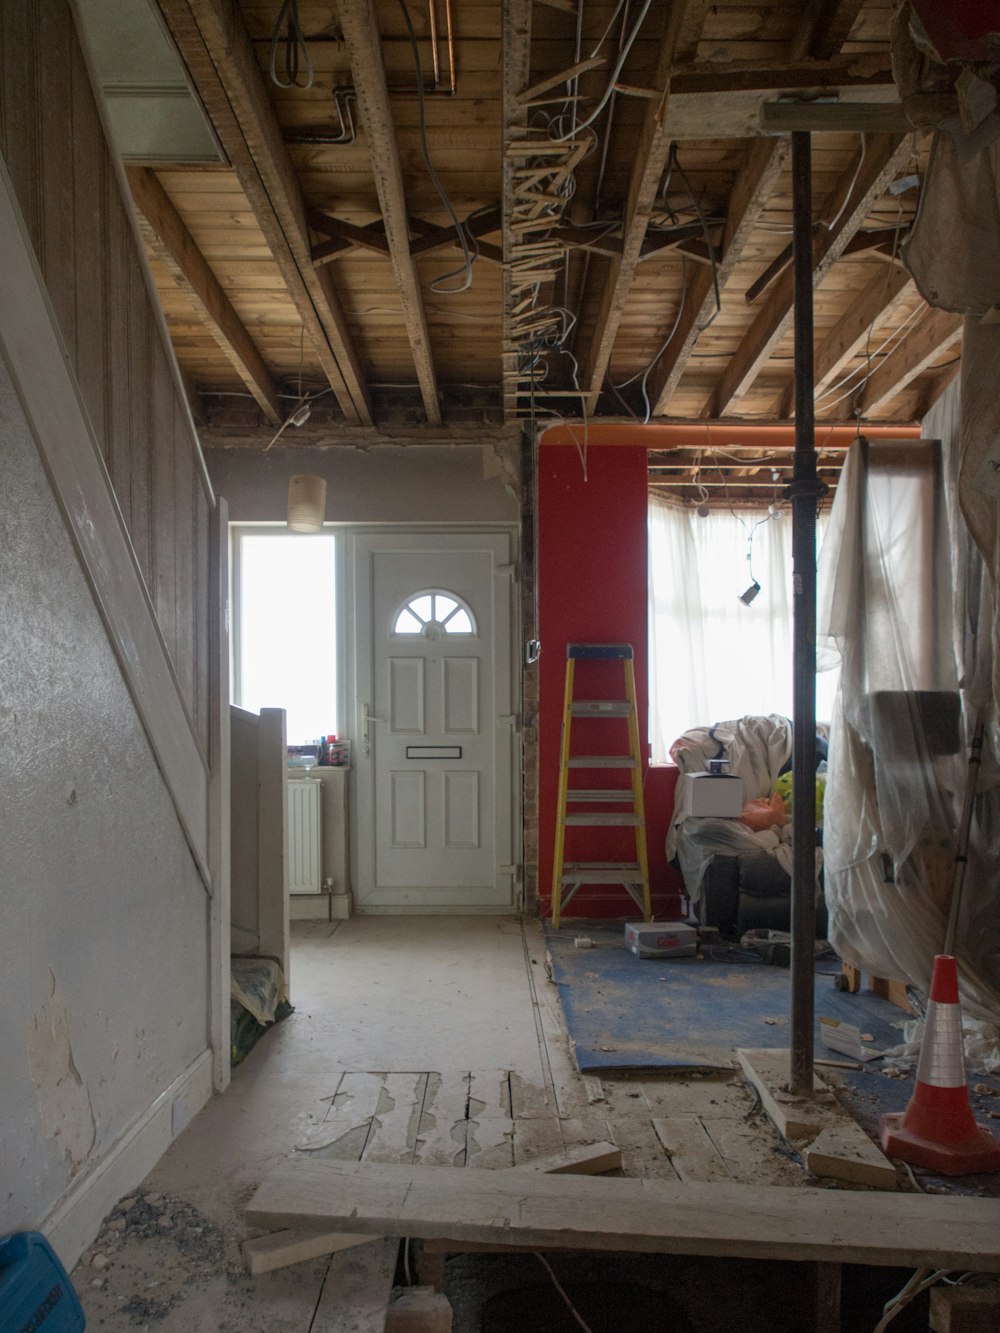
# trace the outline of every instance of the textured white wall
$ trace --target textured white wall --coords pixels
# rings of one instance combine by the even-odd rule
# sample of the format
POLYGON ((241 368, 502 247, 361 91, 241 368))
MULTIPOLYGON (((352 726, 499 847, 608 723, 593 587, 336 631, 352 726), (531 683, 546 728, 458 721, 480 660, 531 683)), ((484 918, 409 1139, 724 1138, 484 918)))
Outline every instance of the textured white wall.
POLYGON ((0 1030, 0 1232, 39 1225, 73 1182, 89 1170, 208 1045, 209 979, 209 903, 103 627, 6 370, 0 361, 0 443, 5 465, 0 504, 0 958, 4 980, 0 1030))
POLYGON ((275 448, 264 455, 244 448, 206 449, 206 459, 216 492, 227 497, 231 522, 285 521, 287 513, 288 478, 297 472, 323 476, 327 481, 327 522, 516 522, 519 517, 519 503, 496 477, 484 481, 482 450, 467 445, 449 448, 377 446, 365 451, 349 448, 275 448))

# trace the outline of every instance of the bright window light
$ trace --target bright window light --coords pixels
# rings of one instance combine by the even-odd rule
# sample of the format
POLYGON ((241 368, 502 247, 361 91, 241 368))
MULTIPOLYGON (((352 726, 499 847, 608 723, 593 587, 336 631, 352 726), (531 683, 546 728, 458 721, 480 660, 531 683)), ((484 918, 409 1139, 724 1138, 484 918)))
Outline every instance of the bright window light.
POLYGON ((291 535, 283 532, 272 534, 243 534, 239 537, 238 644, 238 678, 234 683, 234 696, 239 706, 256 713, 263 707, 285 708, 288 744, 304 744, 337 730, 335 563, 335 537, 331 535, 291 535))

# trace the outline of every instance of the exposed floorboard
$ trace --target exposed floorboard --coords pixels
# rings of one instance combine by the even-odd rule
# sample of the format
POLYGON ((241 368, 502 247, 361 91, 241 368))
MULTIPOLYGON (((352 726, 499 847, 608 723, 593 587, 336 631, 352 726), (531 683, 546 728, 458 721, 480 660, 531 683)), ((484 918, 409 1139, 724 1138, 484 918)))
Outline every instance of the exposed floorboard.
POLYGON ((441 1171, 519 1167, 585 1145, 611 1143, 621 1152, 623 1176, 682 1186, 792 1187, 812 1183, 796 1155, 787 1150, 737 1073, 583 1078, 573 1062, 554 987, 546 976, 540 927, 510 919, 402 918, 366 917, 344 923, 300 922, 294 926, 295 1013, 264 1039, 236 1071, 228 1093, 214 1100, 178 1140, 136 1196, 134 1208, 115 1214, 74 1274, 91 1325, 112 1333, 132 1329, 135 1312, 145 1311, 160 1333, 212 1333, 231 1325, 246 1333, 308 1333, 323 1293, 355 1250, 342 1250, 334 1271, 328 1254, 248 1277, 241 1244, 270 1228, 249 1225, 243 1209, 264 1177, 287 1161, 319 1169, 349 1164, 375 1172, 432 1166, 441 1171))

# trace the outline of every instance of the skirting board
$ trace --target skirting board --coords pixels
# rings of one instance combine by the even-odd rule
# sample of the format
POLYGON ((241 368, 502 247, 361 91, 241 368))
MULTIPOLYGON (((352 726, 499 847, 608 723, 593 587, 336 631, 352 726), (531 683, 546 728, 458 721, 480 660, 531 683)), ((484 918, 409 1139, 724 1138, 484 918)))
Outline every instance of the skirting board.
POLYGON ((212 1093, 212 1051, 206 1049, 166 1088, 89 1173, 72 1186, 41 1228, 67 1269, 71 1269, 97 1234, 104 1219, 118 1201, 141 1182, 163 1155, 175 1137, 208 1101, 212 1093), (179 1115, 174 1117, 174 1104, 179 1100, 179 1115))

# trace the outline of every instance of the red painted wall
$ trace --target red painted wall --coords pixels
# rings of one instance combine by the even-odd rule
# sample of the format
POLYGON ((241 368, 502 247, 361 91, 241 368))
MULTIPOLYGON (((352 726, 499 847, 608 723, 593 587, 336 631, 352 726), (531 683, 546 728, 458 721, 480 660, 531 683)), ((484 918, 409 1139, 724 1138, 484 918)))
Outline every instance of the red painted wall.
MULTIPOLYGON (((539 451, 538 499, 539 636, 542 646, 540 669, 539 885, 545 914, 549 912, 557 798, 559 755, 567 642, 625 642, 633 644, 640 730, 645 761, 647 729, 647 456, 645 447, 603 446, 588 450, 586 480, 578 451, 574 447, 545 445, 539 451)), ((676 769, 649 768, 644 764, 645 796, 654 914, 661 919, 678 915, 680 879, 666 864, 663 846, 672 809, 676 769)), ((632 860, 635 841, 629 829, 567 830, 568 860, 632 860)), ((573 916, 636 918, 639 914, 625 889, 595 885, 578 891, 569 910, 573 916)), ((577 721, 572 732, 575 752, 611 753, 628 748, 624 724, 577 721)), ((576 696, 588 697, 587 682, 594 686, 594 697, 621 697, 622 666, 615 664, 578 664, 576 696)), ((579 784, 599 785, 592 774, 583 774, 579 784)))

